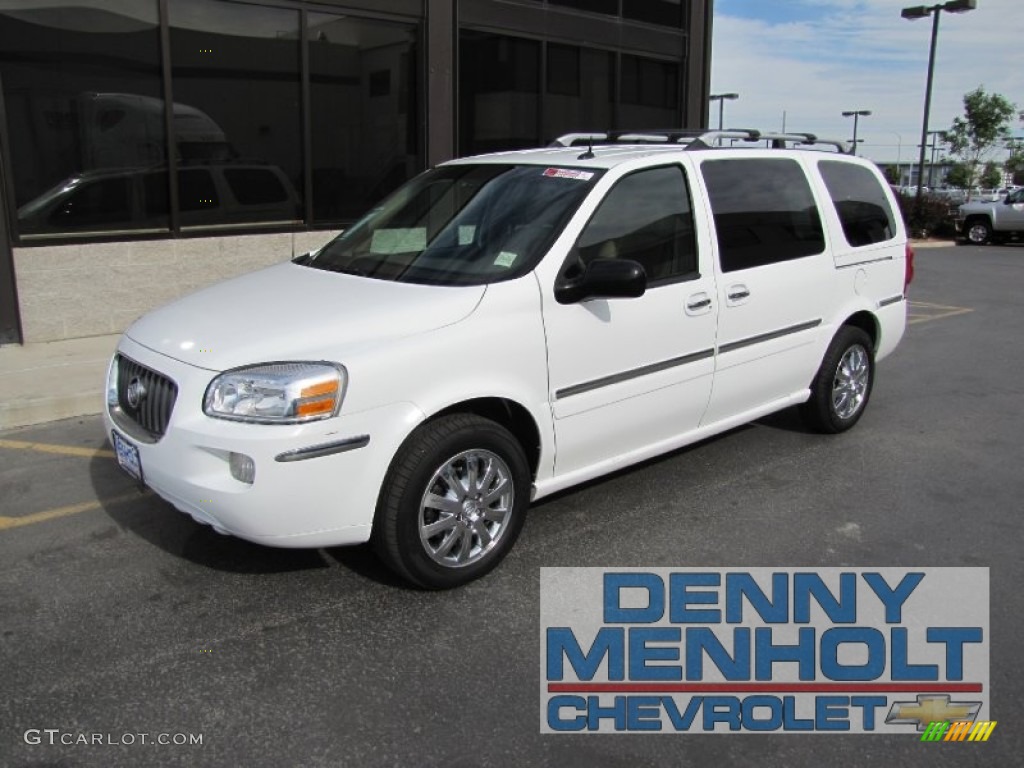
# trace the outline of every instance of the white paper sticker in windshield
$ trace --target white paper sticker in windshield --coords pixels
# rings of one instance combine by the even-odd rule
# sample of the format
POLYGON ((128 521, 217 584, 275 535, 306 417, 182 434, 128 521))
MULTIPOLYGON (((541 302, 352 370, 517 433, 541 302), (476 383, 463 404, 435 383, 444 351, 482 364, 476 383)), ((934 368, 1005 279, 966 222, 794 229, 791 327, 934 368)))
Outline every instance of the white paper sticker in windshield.
POLYGON ((548 168, 543 172, 543 176, 554 178, 565 178, 581 180, 590 180, 594 175, 594 173, 575 169, 548 168))
POLYGON ((378 254, 391 254, 421 251, 426 248, 426 228, 398 228, 394 229, 378 229, 373 234, 370 249, 371 253, 378 254))
POLYGON ((473 243, 475 235, 476 225, 458 225, 458 243, 460 246, 465 245, 470 245, 473 243))
POLYGON ((494 261, 494 265, 506 268, 511 267, 518 257, 518 254, 505 251, 501 251, 494 261))

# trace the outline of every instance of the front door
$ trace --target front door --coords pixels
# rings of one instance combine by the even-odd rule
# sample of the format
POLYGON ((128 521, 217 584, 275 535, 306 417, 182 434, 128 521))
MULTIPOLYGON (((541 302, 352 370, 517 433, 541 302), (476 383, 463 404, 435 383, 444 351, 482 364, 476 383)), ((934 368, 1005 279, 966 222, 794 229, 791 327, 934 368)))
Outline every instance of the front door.
POLYGON ((639 298, 591 299, 569 304, 558 304, 552 292, 544 295, 544 319, 549 355, 549 383, 557 447, 555 473, 563 475, 604 465, 604 470, 629 462, 629 456, 670 440, 697 427, 709 400, 713 378, 716 311, 714 275, 709 263, 703 263, 698 248, 686 174, 678 163, 627 173, 611 188, 583 230, 562 269, 559 280, 574 280, 596 259, 629 259, 643 265, 649 283, 645 294, 639 298))

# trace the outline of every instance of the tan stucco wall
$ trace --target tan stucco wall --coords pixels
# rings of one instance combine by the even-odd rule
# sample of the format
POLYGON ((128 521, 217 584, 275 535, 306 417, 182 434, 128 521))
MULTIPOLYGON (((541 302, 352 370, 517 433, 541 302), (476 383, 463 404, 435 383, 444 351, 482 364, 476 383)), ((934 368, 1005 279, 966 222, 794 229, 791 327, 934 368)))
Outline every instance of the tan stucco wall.
POLYGON ((143 313, 208 284, 289 259, 324 244, 335 232, 309 232, 50 246, 19 247, 14 249, 14 267, 25 343, 49 341, 119 333, 143 313))

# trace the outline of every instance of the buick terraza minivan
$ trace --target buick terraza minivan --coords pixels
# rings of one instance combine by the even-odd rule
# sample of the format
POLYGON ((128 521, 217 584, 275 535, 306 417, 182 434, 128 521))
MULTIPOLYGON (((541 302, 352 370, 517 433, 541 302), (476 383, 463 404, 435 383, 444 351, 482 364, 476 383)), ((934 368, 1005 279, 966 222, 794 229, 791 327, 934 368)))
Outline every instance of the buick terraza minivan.
POLYGON ((890 189, 874 166, 810 135, 763 135, 753 132, 692 135, 646 132, 565 136, 558 146, 453 160, 418 176, 323 248, 287 262, 204 289, 140 318, 125 333, 109 368, 105 419, 121 467, 176 507, 220 532, 275 547, 320 547, 368 542, 401 576, 424 588, 461 585, 490 571, 513 547, 531 501, 791 406, 800 406, 811 428, 839 433, 858 422, 871 395, 876 363, 894 350, 904 332, 912 253, 890 189))

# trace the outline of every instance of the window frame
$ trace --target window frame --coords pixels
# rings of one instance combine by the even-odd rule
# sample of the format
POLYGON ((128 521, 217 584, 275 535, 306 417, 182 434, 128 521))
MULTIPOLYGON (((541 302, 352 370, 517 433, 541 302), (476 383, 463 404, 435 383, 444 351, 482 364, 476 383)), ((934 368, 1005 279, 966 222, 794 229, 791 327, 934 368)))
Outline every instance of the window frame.
POLYGON ((856 163, 846 162, 829 158, 825 158, 816 162, 816 169, 821 178, 827 197, 836 216, 844 241, 848 247, 855 249, 877 247, 892 243, 898 237, 898 230, 896 214, 884 189, 880 180, 868 169, 856 163), (889 235, 885 238, 865 243, 855 243, 851 241, 847 223, 840 207, 840 202, 849 202, 845 200, 838 200, 834 194, 826 172, 826 166, 833 166, 851 169, 855 169, 855 172, 864 174, 873 181, 879 201, 862 200, 850 201, 863 205, 875 205, 879 203, 883 205, 882 212, 886 214, 886 218, 889 235))
POLYGON ((666 162, 634 169, 626 172, 614 180, 581 227, 557 274, 556 285, 578 278, 582 271, 575 273, 574 269, 585 266, 579 255, 579 243, 611 195, 620 184, 627 179, 645 172, 670 168, 678 171, 681 177, 686 197, 687 208, 691 224, 691 236, 694 258, 694 270, 654 280, 648 279, 647 288, 653 289, 685 282, 691 282, 701 279, 700 249, 698 245, 696 218, 693 205, 693 192, 687 168, 681 162, 666 162))
MULTIPOLYGON (((707 158, 700 162, 699 169, 706 192, 709 218, 714 230, 717 267, 722 274, 729 274, 812 258, 817 258, 828 251, 828 234, 822 207, 805 164, 795 157, 756 156, 752 157, 707 158), (726 249, 722 243, 722 228, 719 221, 719 213, 715 211, 714 194, 704 168, 710 164, 736 162, 748 165, 760 162, 787 162, 797 169, 804 183, 804 191, 817 216, 817 228, 820 235, 820 248, 811 252, 740 265, 727 267, 723 254, 726 249)), ((752 206, 747 206, 746 215, 759 212, 752 206)), ((796 238, 795 242, 816 242, 796 238)), ((763 247, 773 247, 769 244, 763 247)), ((792 212, 791 208, 785 212, 792 212)))

